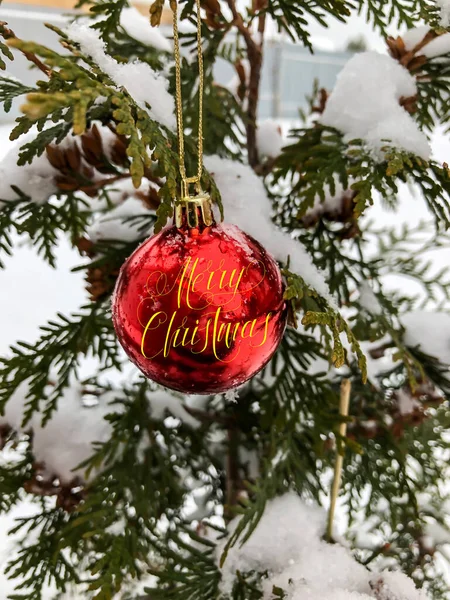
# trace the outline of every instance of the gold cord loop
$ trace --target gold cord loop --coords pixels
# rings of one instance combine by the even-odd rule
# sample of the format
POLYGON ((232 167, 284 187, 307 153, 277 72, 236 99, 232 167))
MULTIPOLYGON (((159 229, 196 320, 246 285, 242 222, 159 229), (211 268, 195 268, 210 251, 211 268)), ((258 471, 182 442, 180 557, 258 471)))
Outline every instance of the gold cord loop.
POLYGON ((182 109, 181 68, 181 62, 178 27, 178 2, 171 2, 173 14, 173 28, 174 48, 176 83, 176 105, 179 160, 181 180, 181 198, 185 198, 189 197, 189 187, 191 183, 195 184, 197 193, 201 194, 201 181, 203 165, 203 100, 204 86, 203 63, 201 29, 202 23, 201 23, 200 0, 196 0, 197 16, 197 44, 199 75, 199 91, 198 144, 198 164, 197 175, 188 177, 186 173, 185 161, 184 138, 184 127, 182 109))

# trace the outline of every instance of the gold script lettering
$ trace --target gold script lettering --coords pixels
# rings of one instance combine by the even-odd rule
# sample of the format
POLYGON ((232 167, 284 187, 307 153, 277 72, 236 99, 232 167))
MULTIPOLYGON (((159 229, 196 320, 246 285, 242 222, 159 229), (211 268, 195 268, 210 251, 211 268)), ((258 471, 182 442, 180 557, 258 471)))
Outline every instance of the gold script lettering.
POLYGON ((260 278, 254 279, 255 261, 240 270, 234 269, 229 273, 223 268, 225 261, 221 260, 217 269, 213 269, 212 261, 208 260, 202 270, 198 258, 194 260, 189 257, 181 267, 173 284, 169 281, 166 273, 161 271, 152 272, 147 279, 146 290, 149 296, 140 302, 138 313, 143 312, 143 304, 147 301, 166 296, 173 293, 177 284, 177 309, 170 315, 162 310, 157 311, 149 318, 147 323, 141 323, 144 327, 141 344, 141 352, 144 357, 150 360, 161 354, 165 357, 169 355, 171 348, 190 346, 190 351, 194 354, 201 354, 210 346, 216 359, 222 362, 230 362, 236 358, 240 351, 239 346, 231 359, 227 360, 221 355, 218 345, 222 343, 228 351, 238 339, 254 339, 255 343, 250 343, 251 347, 257 348, 263 346, 267 341, 269 325, 272 313, 266 314, 263 321, 262 317, 240 322, 220 322, 224 310, 234 299, 238 293, 240 285, 245 281, 245 275, 253 269, 252 286, 244 288, 245 294, 262 284, 265 276, 264 264, 260 263, 260 278), (188 325, 188 317, 184 316, 179 325, 175 325, 179 309, 187 307, 192 310, 203 311, 209 306, 213 309, 210 313, 202 314, 201 320, 197 319, 193 327, 188 325), (150 355, 145 354, 146 341, 160 328, 164 328, 159 337, 162 346, 150 355), (217 295, 220 299, 220 306, 213 306, 217 295), (202 287, 204 291, 198 289, 203 282, 202 287), (256 343, 261 335, 263 339, 256 343))

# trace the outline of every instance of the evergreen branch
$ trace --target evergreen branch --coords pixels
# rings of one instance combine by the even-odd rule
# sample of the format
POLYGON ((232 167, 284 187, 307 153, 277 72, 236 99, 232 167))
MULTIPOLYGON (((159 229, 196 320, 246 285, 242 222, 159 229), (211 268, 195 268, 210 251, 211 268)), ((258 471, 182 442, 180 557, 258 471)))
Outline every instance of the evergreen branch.
POLYGON ((59 542, 59 531, 66 521, 67 517, 64 512, 58 509, 53 509, 28 518, 18 519, 19 523, 12 532, 24 531, 24 542, 18 552, 17 556, 9 561, 6 572, 10 579, 21 578, 16 587, 16 592, 8 596, 12 600, 41 600, 44 591, 48 583, 52 582, 60 592, 66 592, 68 581, 79 582, 79 577, 72 563, 58 550, 59 542), (38 533, 34 543, 30 535, 38 533))
MULTIPOLYGON (((0 257, 2 252, 10 256, 12 255, 13 241, 12 243, 11 232, 15 228, 16 224, 14 217, 14 213, 17 202, 8 202, 0 209, 0 257)), ((0 258, 0 269, 4 268, 4 263, 0 258)))
MULTIPOLYGON (((17 48, 22 52, 26 59, 34 65, 47 76, 50 74, 50 69, 38 57, 31 49, 15 45, 19 40, 13 31, 9 28, 5 22, 0 21, 0 36, 7 41, 7 46, 3 43, 0 44, 0 52, 7 56, 10 60, 14 60, 13 55, 9 49, 8 46, 17 48)), ((4 70, 6 67, 5 63, 0 58, 0 68, 4 70)))
POLYGON ((192 530, 182 526, 179 534, 170 532, 164 542, 159 544, 161 552, 167 559, 164 571, 150 568, 149 572, 159 579, 158 588, 145 589, 153 600, 209 600, 218 596, 219 591, 220 573, 215 563, 213 549, 207 539, 198 535, 192 530))
POLYGON ((289 181, 290 187, 288 194, 292 204, 285 206, 291 213, 291 221, 302 219, 318 200, 323 203, 327 195, 335 197, 337 182, 344 190, 351 189, 354 193, 354 216, 359 217, 372 203, 375 190, 385 198, 391 198, 393 194, 398 194, 398 180, 404 182, 411 180, 418 185, 431 212, 440 226, 450 227, 450 173, 446 164, 441 167, 434 161, 426 161, 407 152, 398 150, 387 145, 382 149, 385 154, 385 160, 381 162, 375 161, 369 150, 365 149, 361 140, 353 140, 344 144, 342 134, 330 128, 317 125, 310 129, 300 129, 291 134, 297 139, 293 144, 284 148, 281 156, 277 159, 273 176, 273 182, 285 188, 289 181), (292 217, 292 205, 298 209, 292 217))
POLYGON ((3 108, 7 114, 11 109, 13 100, 18 97, 25 94, 32 92, 34 89, 24 85, 13 77, 1 75, 0 78, 0 103, 3 103, 3 108))
POLYGON ((350 10, 353 6, 352 2, 348 0, 327 0, 323 3, 316 0, 305 0, 301 2, 297 2, 292 0, 273 0, 268 2, 265 9, 271 16, 278 26, 279 31, 285 31, 294 43, 299 40, 312 50, 312 47, 308 30, 308 18, 312 17, 316 21, 323 26, 327 26, 327 16, 332 16, 341 21, 345 22, 346 17, 350 16, 350 10))
MULTIPOLYGON (((37 251, 52 267, 56 266, 55 250, 59 241, 58 234, 61 231, 69 234, 72 242, 80 237, 84 231, 89 213, 84 202, 72 194, 67 194, 64 204, 57 201, 39 205, 33 202, 17 188, 14 188, 19 199, 12 201, 7 201, 0 211, 0 250, 10 255, 12 246, 11 235, 13 231, 20 235, 27 235, 37 251)), ((0 261, 0 267, 4 266, 0 261)))
POLYGON ((34 158, 42 155, 46 150, 48 145, 53 144, 59 144, 69 133, 72 128, 71 122, 61 122, 52 127, 48 127, 38 133, 34 139, 30 142, 28 142, 21 147, 18 159, 18 165, 31 164, 34 158))
MULTIPOLYGON (((395 274, 414 280, 423 288, 423 295, 407 296, 407 307, 433 308, 438 307, 450 300, 450 268, 444 267, 436 272, 431 256, 434 251, 449 248, 448 235, 445 231, 435 231, 431 223, 421 222, 415 226, 403 225, 400 229, 394 228, 385 228, 381 230, 368 223, 366 230, 367 237, 365 241, 370 242, 375 251, 373 257, 366 262, 372 277, 395 274)), ((402 298, 398 299, 397 303, 403 302, 402 298)))
POLYGON ((30 479, 32 475, 32 458, 31 453, 28 448, 28 451, 16 461, 11 464, 4 464, 0 465, 0 488, 2 492, 0 496, 0 513, 7 513, 17 504, 23 499, 23 494, 22 490, 26 481, 30 479))
POLYGON ((72 376, 76 376, 80 357, 90 352, 98 358, 104 368, 119 367, 118 346, 109 314, 109 306, 92 304, 82 307, 82 312, 74 314, 70 319, 58 313, 58 320, 49 322, 46 326, 41 327, 42 335, 34 344, 19 342, 11 348, 12 357, 0 359, 0 409, 3 413, 6 403, 22 383, 27 382, 28 386, 27 400, 23 423, 27 424, 35 411, 42 411, 44 425, 50 418, 64 389, 67 387, 72 376), (54 370, 57 372, 56 383, 49 391, 48 385, 54 370))
POLYGON ((142 552, 145 545, 139 542, 138 534, 132 530, 123 535, 104 535, 103 543, 107 543, 108 551, 104 553, 98 558, 94 558, 90 566, 91 575, 95 578, 89 583, 88 590, 94 592, 93 600, 110 600, 119 592, 126 576, 136 577, 139 571, 136 566, 137 558, 146 556, 142 552))
POLYGON ((90 14, 96 20, 91 27, 98 30, 101 32, 101 36, 106 42, 110 36, 116 32, 120 25, 120 16, 123 9, 129 5, 128 0, 94 0, 94 2, 86 0, 79 0, 75 7, 77 8, 81 8, 88 5, 90 14))
MULTIPOLYGON (((6 44, 0 41, 0 70, 6 70, 6 62, 2 59, 2 55, 11 61, 13 61, 14 57, 11 51, 6 44)), ((0 37, 7 39, 8 34, 10 31, 5 22, 0 21, 0 37)))
POLYGON ((430 3, 426 0, 388 0, 382 8, 384 10, 380 10, 380 6, 377 0, 356 0, 359 7, 359 13, 365 13, 367 17, 382 34, 388 36, 388 28, 392 23, 396 23, 397 27, 405 26, 411 29, 419 19, 430 13, 430 3))
POLYGON ((319 297, 317 293, 308 288, 304 280, 299 276, 285 269, 284 273, 287 278, 287 285, 284 297, 288 300, 302 301, 306 311, 301 323, 306 326, 313 325, 328 326, 330 330, 333 341, 331 359, 334 364, 337 368, 342 367, 345 363, 346 358, 345 351, 340 338, 340 333, 345 333, 352 350, 356 355, 363 380, 367 380, 367 366, 366 359, 356 338, 349 325, 338 312, 327 304, 326 300, 319 297), (308 310, 309 305, 314 310, 308 310), (324 308, 326 312, 322 312, 324 308))

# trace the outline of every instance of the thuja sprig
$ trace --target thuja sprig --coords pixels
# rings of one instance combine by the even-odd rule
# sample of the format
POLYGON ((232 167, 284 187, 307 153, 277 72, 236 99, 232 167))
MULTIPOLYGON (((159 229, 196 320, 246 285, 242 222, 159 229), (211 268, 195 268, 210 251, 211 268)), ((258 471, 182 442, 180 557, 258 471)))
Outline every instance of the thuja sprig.
POLYGON ((63 391, 69 384, 70 378, 77 375, 80 358, 90 352, 100 360, 104 368, 120 366, 117 341, 114 332, 109 311, 109 302, 86 306, 69 318, 59 313, 56 319, 41 327, 42 334, 36 343, 19 342, 11 348, 11 357, 0 359, 0 410, 3 411, 6 403, 22 383, 27 382, 28 388, 26 407, 24 412, 23 425, 27 424, 35 411, 42 412, 43 425, 49 420, 63 391), (58 375, 55 385, 48 385, 53 380, 51 374, 54 369, 58 375))
POLYGON ((340 333, 345 333, 352 351, 356 354, 362 377, 364 381, 367 379, 367 368, 366 359, 362 351, 359 343, 349 325, 341 315, 313 290, 307 286, 304 279, 284 268, 283 272, 287 280, 287 285, 284 296, 288 301, 293 302, 294 312, 299 305, 306 311, 302 319, 302 324, 306 326, 311 326, 316 325, 321 326, 323 331, 330 330, 332 343, 331 360, 337 368, 342 367, 346 361, 346 354, 340 338, 340 333))

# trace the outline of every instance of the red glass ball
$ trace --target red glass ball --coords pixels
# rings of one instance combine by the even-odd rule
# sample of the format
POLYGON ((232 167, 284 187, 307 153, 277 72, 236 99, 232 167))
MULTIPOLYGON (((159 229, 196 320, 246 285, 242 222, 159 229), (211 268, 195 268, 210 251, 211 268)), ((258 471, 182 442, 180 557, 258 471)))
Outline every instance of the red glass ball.
POLYGON ((282 338, 286 324, 287 310, 283 295, 282 277, 277 263, 257 241, 234 225, 214 224, 209 227, 183 229, 173 226, 148 239, 125 262, 120 272, 113 297, 113 321, 120 342, 128 356, 147 377, 164 386, 186 393, 205 394, 223 392, 243 383, 257 373, 271 358, 282 338))

